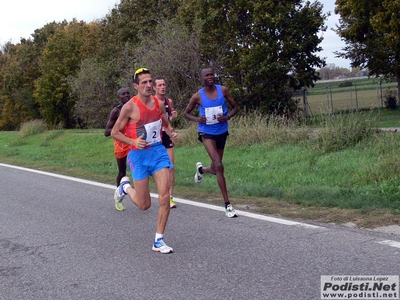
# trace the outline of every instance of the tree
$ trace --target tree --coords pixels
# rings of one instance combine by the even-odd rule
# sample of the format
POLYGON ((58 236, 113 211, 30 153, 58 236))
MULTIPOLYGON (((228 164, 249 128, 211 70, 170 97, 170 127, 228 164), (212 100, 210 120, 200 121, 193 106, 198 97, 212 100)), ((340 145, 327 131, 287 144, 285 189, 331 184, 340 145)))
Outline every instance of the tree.
POLYGON ((345 78, 343 77, 347 77, 352 74, 351 73, 347 68, 339 67, 332 63, 330 64, 328 64, 324 67, 318 70, 317 70, 322 80, 329 80, 334 79, 338 77, 345 78))
MULTIPOLYGON (((351 60, 352 67, 359 67, 366 68, 370 71, 370 75, 378 76, 383 75, 387 78, 392 77, 397 79, 398 86, 400 86, 400 4, 398 0, 336 0, 336 4, 335 13, 340 14, 339 25, 337 25, 336 31, 341 38, 345 41, 346 45, 342 50, 335 53, 339 56, 351 60)), ((400 99, 400 88, 398 90, 398 99, 400 99)))
POLYGON ((318 44, 323 40, 319 35, 320 31, 325 31, 324 21, 327 17, 322 12, 322 5, 317 0, 313 3, 296 0, 283 1, 273 0, 260 0, 256 1, 238 0, 221 1, 217 0, 187 0, 180 10, 180 14, 187 24, 196 16, 204 21, 201 37, 203 62, 212 58, 223 51, 223 68, 221 74, 225 84, 231 87, 235 92, 239 103, 248 107, 260 109, 266 112, 274 112, 283 113, 287 108, 296 109, 296 103, 291 102, 291 96, 290 91, 305 86, 312 86, 315 80, 319 78, 315 68, 323 67, 324 61, 315 54, 323 49, 318 44))
POLYGON ((0 105, 0 111, 2 115, 0 119, 0 129, 13 130, 18 128, 20 123, 34 119, 40 118, 39 108, 33 96, 34 82, 39 75, 36 57, 36 49, 31 41, 27 41, 17 45, 8 44, 4 46, 4 53, 0 54, 3 62, 0 69, 0 93, 3 97, 4 105, 0 105))
POLYGON ((199 70, 205 63, 201 61, 200 48, 200 32, 202 21, 197 19, 190 30, 176 20, 164 20, 159 23, 155 30, 154 34, 141 38, 141 42, 136 48, 134 53, 137 58, 137 67, 144 66, 150 68, 154 76, 162 76, 166 78, 168 86, 168 95, 173 99, 177 109, 183 111, 187 104, 191 96, 195 92, 195 88, 200 87, 199 70))
POLYGON ((42 75, 39 65, 39 60, 48 41, 59 27, 66 26, 66 23, 58 23, 52 22, 39 29, 36 29, 29 39, 21 39, 19 43, 15 45, 10 42, 5 44, 0 52, 0 94, 1 98, 0 105, 0 129, 11 130, 18 129, 21 123, 34 119, 41 118, 39 106, 34 97, 35 81, 42 75))
POLYGON ((71 90, 71 94, 76 100, 74 111, 80 127, 99 128, 104 128, 111 110, 115 105, 120 103, 116 95, 117 91, 121 86, 125 86, 129 88, 131 84, 124 83, 122 78, 123 70, 120 69, 120 65, 117 60, 115 63, 109 62, 105 64, 95 58, 87 58, 81 62, 80 68, 77 74, 68 78, 68 83, 71 90))
POLYGON ((61 125, 66 128, 73 128, 76 124, 76 119, 74 110, 76 100, 72 95, 68 81, 68 76, 75 76, 79 69, 82 60, 95 53, 98 40, 96 37, 96 26, 74 20, 64 27, 58 28, 47 44, 40 59, 40 68, 43 75, 36 81, 35 97, 40 105, 40 111, 48 126, 52 127, 61 125))
POLYGON ((145 36, 152 33, 160 20, 171 18, 176 16, 181 0, 150 0, 146 1, 132 0, 121 0, 120 4, 115 6, 106 17, 104 21, 108 26, 107 29, 116 42, 124 44, 128 42, 135 44, 140 41, 139 36, 145 36))
MULTIPOLYGON (((129 85, 132 73, 136 67, 145 65, 152 69, 154 75, 164 75, 168 81, 170 94, 180 109, 186 106, 187 100, 200 84, 198 72, 200 68, 212 65, 221 83, 229 87, 240 105, 269 112, 283 113, 288 109, 293 110, 297 108, 296 101, 291 98, 291 92, 301 87, 313 85, 318 76, 316 69, 324 66, 324 61, 316 56, 321 40, 320 31, 325 30, 324 23, 326 16, 322 14, 322 5, 317 1, 313 2, 297 0, 251 0, 150 0, 146 2, 135 0, 123 0, 103 19, 89 24, 75 20, 71 22, 49 23, 34 32, 31 39, 23 40, 17 45, 8 45, 5 49, 7 53, 0 54, 0 113, 7 118, 2 124, 10 124, 11 114, 26 108, 37 112, 36 116, 43 117, 49 127, 61 125, 66 128, 75 128, 78 119, 83 120, 90 126, 103 126, 109 112, 116 100, 115 93, 118 88, 129 85)), ((15 118, 16 124, 22 120, 15 118)))

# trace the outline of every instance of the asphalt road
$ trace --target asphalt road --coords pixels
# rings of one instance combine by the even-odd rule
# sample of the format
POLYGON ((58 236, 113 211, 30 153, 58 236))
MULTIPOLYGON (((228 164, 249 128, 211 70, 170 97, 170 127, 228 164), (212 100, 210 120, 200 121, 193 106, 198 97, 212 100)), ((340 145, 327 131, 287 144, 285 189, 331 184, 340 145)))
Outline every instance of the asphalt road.
POLYGON ((239 211, 239 217, 234 219, 225 218, 222 206, 212 206, 177 198, 178 208, 171 211, 165 237, 166 243, 174 248, 174 253, 166 255, 154 252, 151 248, 155 232, 158 205, 155 199, 149 211, 141 211, 125 199, 126 212, 115 211, 113 203, 114 186, 46 173, 39 173, 0 164, 0 299, 164 299, 249 299, 298 300, 321 299, 321 275, 400 275, 400 236, 328 224, 309 224, 239 211))

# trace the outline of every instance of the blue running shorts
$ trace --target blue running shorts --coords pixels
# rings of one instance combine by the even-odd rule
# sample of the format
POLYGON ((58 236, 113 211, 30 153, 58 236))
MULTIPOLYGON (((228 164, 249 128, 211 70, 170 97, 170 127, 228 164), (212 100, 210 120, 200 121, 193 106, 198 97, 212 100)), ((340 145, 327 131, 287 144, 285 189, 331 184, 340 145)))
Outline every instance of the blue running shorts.
POLYGON ((128 164, 131 170, 132 176, 134 180, 141 180, 151 176, 158 171, 164 168, 172 168, 173 166, 171 162, 165 147, 161 143, 157 143, 148 148, 140 150, 131 150, 128 155, 128 164))

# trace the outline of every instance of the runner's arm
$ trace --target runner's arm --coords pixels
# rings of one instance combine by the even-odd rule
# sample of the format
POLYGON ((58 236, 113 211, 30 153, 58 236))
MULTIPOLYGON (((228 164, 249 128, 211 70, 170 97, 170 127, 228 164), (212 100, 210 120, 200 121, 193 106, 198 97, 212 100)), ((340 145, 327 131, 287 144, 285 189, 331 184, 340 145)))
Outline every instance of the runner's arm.
POLYGON ((107 137, 111 135, 111 131, 115 123, 118 118, 120 111, 120 109, 116 107, 111 111, 109 118, 109 119, 106 125, 104 135, 107 137))
POLYGON ((166 109, 164 103, 161 101, 159 101, 161 112, 162 126, 163 126, 165 131, 170 138, 175 142, 177 142, 179 137, 178 136, 178 135, 174 130, 171 124, 167 118, 166 113, 166 109))
POLYGON ((191 121, 197 122, 200 123, 206 123, 206 117, 204 116, 195 116, 191 114, 191 113, 196 106, 197 105, 201 105, 200 93, 198 92, 194 94, 190 100, 188 105, 185 110, 184 115, 185 118, 191 121))
POLYGON ((222 88, 223 94, 226 99, 229 103, 231 107, 231 111, 229 112, 227 116, 228 120, 237 114, 238 110, 238 107, 230 92, 228 88, 224 86, 222 86, 222 88))
POLYGON ((169 117, 169 121, 172 122, 177 118, 178 114, 176 110, 175 111, 174 102, 172 99, 168 99, 169 105, 169 106, 171 109, 171 115, 169 117))

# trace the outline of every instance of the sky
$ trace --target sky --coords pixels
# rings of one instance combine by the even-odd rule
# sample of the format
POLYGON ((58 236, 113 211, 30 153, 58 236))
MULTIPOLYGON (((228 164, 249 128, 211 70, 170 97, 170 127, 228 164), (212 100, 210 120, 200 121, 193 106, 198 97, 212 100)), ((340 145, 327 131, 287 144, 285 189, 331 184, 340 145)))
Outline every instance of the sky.
MULTIPOLYGON (((30 38, 35 29, 40 29, 45 25, 54 21, 59 22, 65 20, 70 21, 74 18, 88 22, 103 18, 114 6, 120 2, 119 0, 70 0, 66 1, 52 0, 7 0, 1 2, 0 11, 0 46, 9 41, 15 44, 19 42, 21 38, 30 38)), ((324 49, 318 55, 326 59, 327 64, 334 64, 338 67, 342 67, 350 69, 350 61, 342 59, 335 58, 334 51, 340 51, 345 45, 332 29, 338 22, 339 16, 334 14, 334 0, 319 0, 324 6, 324 12, 330 11, 331 15, 326 22, 328 29, 323 35, 324 39, 320 46, 324 49)))

